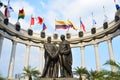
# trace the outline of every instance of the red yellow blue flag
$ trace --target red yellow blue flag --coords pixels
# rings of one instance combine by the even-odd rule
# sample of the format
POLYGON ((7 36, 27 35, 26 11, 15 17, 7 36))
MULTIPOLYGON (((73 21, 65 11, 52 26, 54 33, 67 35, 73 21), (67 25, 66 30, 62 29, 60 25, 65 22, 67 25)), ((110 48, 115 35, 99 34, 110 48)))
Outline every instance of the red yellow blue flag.
POLYGON ((58 29, 68 29, 68 27, 67 22, 63 21, 55 21, 55 30, 58 29))

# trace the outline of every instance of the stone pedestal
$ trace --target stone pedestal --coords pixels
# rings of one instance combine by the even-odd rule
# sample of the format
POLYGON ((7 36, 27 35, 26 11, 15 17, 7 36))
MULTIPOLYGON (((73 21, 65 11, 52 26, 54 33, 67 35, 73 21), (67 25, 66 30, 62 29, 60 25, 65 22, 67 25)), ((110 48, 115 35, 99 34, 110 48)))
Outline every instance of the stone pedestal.
POLYGON ((80 79, 74 78, 41 78, 38 80, 78 80, 80 79))
MULTIPOLYGON (((39 78, 41 79, 37 79, 40 80, 80 80, 77 78, 39 78)), ((7 80, 29 80, 27 79, 22 79, 24 78, 20 79, 16 79, 12 78, 7 80)))

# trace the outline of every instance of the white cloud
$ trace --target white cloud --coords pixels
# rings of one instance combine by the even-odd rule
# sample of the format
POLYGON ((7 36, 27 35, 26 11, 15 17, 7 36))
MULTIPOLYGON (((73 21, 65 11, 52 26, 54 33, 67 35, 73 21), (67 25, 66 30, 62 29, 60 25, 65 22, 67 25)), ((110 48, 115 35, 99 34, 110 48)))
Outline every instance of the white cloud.
POLYGON ((27 2, 23 0, 18 0, 11 3, 11 4, 14 8, 16 14, 17 12, 18 14, 19 9, 24 8, 25 14, 27 16, 32 16, 30 15, 35 13, 33 12, 35 12, 33 7, 27 2), (14 6, 15 6, 16 7, 14 7, 14 6))
MULTIPOLYGON (((88 31, 91 27, 91 22, 92 24, 91 17, 91 12, 94 12, 96 18, 96 15, 98 20, 99 18, 100 24, 97 25, 100 26, 98 27, 102 26, 101 23, 102 25, 103 18, 101 18, 101 16, 103 17, 103 13, 102 9, 103 5, 105 6, 109 6, 113 5, 112 7, 114 7, 114 2, 113 4, 112 1, 104 0, 88 0, 90 1, 86 0, 77 0, 71 1, 73 0, 69 0, 61 1, 63 0, 58 0, 56 1, 50 1, 48 5, 47 3, 46 8, 45 6, 43 7, 47 10, 46 13, 43 13, 45 17, 47 17, 47 21, 50 25, 51 26, 54 28, 54 24, 55 20, 54 19, 62 20, 66 20, 65 21, 69 19, 79 28, 79 17, 82 17, 83 21, 87 26, 88 31), (107 3, 109 4, 106 4, 107 3), (47 16, 46 15, 47 13, 47 16)), ((110 13, 113 13, 114 9, 115 8, 111 8, 107 7, 107 10, 111 9, 112 12, 110 12, 106 15, 112 14, 110 13)))
MULTIPOLYGON (((11 4, 13 7, 15 11, 13 14, 13 16, 15 16, 14 14, 16 14, 16 18, 17 16, 19 8, 20 9, 24 7, 25 11, 25 15, 27 16, 27 18, 25 17, 25 19, 20 21, 22 27, 25 29, 29 28, 31 14, 35 15, 33 16, 39 15, 43 17, 48 27, 46 31, 47 32, 49 33, 51 31, 53 32, 55 28, 55 19, 60 20, 62 20, 67 21, 68 19, 72 21, 75 26, 77 26, 78 29, 80 24, 79 21, 79 19, 81 16, 84 23, 87 27, 88 30, 86 31, 89 31, 91 27, 91 12, 94 12, 96 20, 97 19, 100 19, 97 21, 101 21, 96 23, 101 23, 97 25, 99 26, 103 26, 101 25, 103 18, 100 17, 103 16, 103 12, 102 9, 103 5, 108 7, 105 9, 110 10, 108 14, 108 15, 114 12, 112 11, 115 11, 115 8, 109 8, 108 6, 114 7, 114 3, 113 1, 103 0, 74 0, 75 1, 71 0, 67 0, 63 1, 61 0, 49 1, 46 2, 42 0, 39 2, 35 1, 38 3, 40 3, 40 5, 35 5, 38 7, 35 7, 34 3, 33 5, 29 5, 31 4, 23 0, 16 0, 18 1, 11 2, 11 4), (38 8, 38 9, 35 8, 39 7, 38 8), (104 4, 107 3, 109 4, 104 4), (33 6, 34 4, 34 8, 33 6), (97 15, 97 18, 96 17, 97 15)), ((15 20, 15 17, 14 19, 12 18, 11 22, 12 22, 16 23, 15 22, 17 18, 15 20)), ((74 29, 73 32, 74 34, 74 29)))

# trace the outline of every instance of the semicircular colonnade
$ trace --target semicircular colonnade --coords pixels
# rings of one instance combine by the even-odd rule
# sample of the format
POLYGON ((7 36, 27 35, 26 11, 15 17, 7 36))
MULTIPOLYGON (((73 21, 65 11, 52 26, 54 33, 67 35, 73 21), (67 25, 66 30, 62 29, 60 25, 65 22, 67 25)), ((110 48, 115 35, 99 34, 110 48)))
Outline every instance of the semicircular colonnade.
MULTIPOLYGON (((46 41, 47 36, 49 36, 53 37, 53 35, 46 35, 45 38, 41 38, 40 35, 41 34, 33 33, 33 35, 29 35, 27 31, 23 29, 22 29, 19 31, 16 30, 14 25, 10 23, 7 25, 3 22, 5 18, 1 11, 0 13, 0 56, 1 58, 1 54, 2 46, 4 38, 6 38, 12 41, 12 47, 10 60, 8 74, 8 78, 12 78, 13 77, 14 65, 15 61, 15 57, 16 47, 17 43, 20 43, 26 45, 25 63, 24 67, 25 65, 26 69, 29 65, 29 61, 30 49, 31 46, 35 46, 40 48, 40 63, 38 64, 43 64, 43 54, 44 50, 43 45, 46 41)), ((74 35, 71 34, 72 37, 68 39, 66 39, 70 42, 71 48, 74 48, 79 47, 81 52, 81 65, 83 68, 86 67, 85 57, 84 52, 85 47, 89 45, 93 45, 95 50, 96 66, 96 70, 99 71, 101 70, 99 55, 99 52, 98 47, 99 43, 104 42, 102 41, 107 41, 109 53, 110 60, 113 60, 114 62, 114 54, 112 46, 112 39, 117 36, 120 35, 120 20, 116 21, 114 20, 108 24, 108 28, 104 29, 103 27, 96 29, 96 33, 95 34, 91 34, 91 32, 87 32, 82 36, 84 37, 79 37, 78 34, 74 35)), ((53 38, 52 42, 55 43, 59 44, 60 40, 61 42, 60 38, 56 39, 53 38)), ((44 65, 40 65, 39 67, 39 71, 42 72, 43 66, 44 65)), ((115 68, 111 66, 111 70, 114 71, 115 69, 115 68)), ((115 14, 119 16, 120 14, 117 14, 119 11, 115 14)))

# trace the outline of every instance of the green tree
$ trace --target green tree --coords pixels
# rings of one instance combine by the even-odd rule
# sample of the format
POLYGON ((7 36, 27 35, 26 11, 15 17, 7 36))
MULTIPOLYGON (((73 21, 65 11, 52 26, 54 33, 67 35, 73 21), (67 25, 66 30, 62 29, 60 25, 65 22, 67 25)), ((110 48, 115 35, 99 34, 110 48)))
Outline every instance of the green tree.
POLYGON ((115 79, 113 80, 117 80, 120 79, 120 63, 118 62, 117 64, 115 61, 111 60, 107 60, 104 65, 110 65, 115 67, 116 69, 116 71, 115 72, 109 71, 108 76, 107 74, 107 79, 111 80, 115 79))
POLYGON ((109 65, 113 66, 118 70, 116 71, 120 71, 120 63, 116 63, 116 62, 112 60, 107 60, 109 61, 105 61, 107 62, 103 65, 109 65))
POLYGON ((24 67, 23 71, 24 69, 23 77, 27 77, 26 76, 30 79, 28 80, 32 80, 32 77, 36 78, 34 79, 38 78, 39 74, 40 74, 38 70, 35 69, 37 68, 31 68, 30 66, 27 68, 24 67))
POLYGON ((90 80, 105 80, 105 77, 104 76, 109 72, 106 70, 97 71, 95 70, 96 71, 91 70, 89 73, 90 77, 90 80))
POLYGON ((79 80, 82 80, 82 75, 85 75, 83 74, 88 75, 88 70, 87 72, 86 68, 84 68, 80 67, 82 68, 78 67, 74 69, 76 70, 72 72, 74 73, 72 74, 79 76, 79 80))

